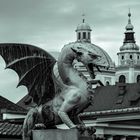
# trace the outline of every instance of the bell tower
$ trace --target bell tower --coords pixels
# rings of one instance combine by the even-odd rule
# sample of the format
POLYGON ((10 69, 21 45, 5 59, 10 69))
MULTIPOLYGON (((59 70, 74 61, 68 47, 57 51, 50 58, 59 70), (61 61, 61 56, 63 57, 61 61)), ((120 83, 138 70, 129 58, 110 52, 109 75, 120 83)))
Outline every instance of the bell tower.
POLYGON ((125 35, 124 39, 123 44, 120 48, 120 51, 117 53, 118 57, 118 64, 116 74, 116 81, 118 82, 129 83, 133 83, 138 82, 137 79, 139 78, 137 78, 140 74, 140 56, 139 47, 136 43, 134 35, 135 32, 133 31, 134 27, 131 22, 131 13, 129 9, 128 18, 128 23, 125 28, 126 30, 124 34, 126 34, 125 35))

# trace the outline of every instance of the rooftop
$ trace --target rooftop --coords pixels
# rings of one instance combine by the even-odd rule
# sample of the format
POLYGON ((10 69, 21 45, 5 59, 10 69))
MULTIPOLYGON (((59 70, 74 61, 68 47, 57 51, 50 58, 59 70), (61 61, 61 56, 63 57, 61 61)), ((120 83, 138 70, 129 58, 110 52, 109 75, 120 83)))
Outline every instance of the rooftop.
POLYGON ((26 112, 26 109, 25 109, 20 106, 19 106, 5 98, 1 96, 0 97, 0 109, 3 110, 4 109, 14 112, 12 111, 17 112, 26 112))
POLYGON ((125 113, 140 112, 140 87, 139 83, 127 84, 126 84, 121 83, 116 85, 110 86, 103 86, 96 89, 96 93, 94 98, 93 105, 92 105, 87 109, 86 109, 84 113, 81 114, 81 116, 92 116, 107 115, 125 113))

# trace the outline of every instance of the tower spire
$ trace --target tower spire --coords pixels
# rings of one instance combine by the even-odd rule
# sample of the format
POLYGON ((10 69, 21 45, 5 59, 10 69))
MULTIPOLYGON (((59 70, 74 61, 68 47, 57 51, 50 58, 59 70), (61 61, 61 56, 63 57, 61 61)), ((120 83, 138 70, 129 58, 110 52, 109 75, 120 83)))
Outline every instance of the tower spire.
POLYGON ((128 25, 127 23, 126 28, 127 32, 128 30, 131 31, 129 30, 133 31, 133 27, 134 28, 132 24, 131 23, 131 14, 130 9, 129 7, 128 18, 128 25))
POLYGON ((131 14, 130 9, 129 7, 129 11, 128 15, 129 19, 128 20, 128 24, 131 24, 131 18, 130 20, 131 14))
POLYGON ((120 51, 127 50, 139 50, 139 47, 134 43, 136 43, 134 35, 135 32, 133 30, 134 28, 132 24, 131 23, 131 14, 130 9, 129 7, 128 18, 128 23, 125 28, 126 30, 124 34, 125 34, 124 43, 123 41, 124 44, 120 47, 120 51))

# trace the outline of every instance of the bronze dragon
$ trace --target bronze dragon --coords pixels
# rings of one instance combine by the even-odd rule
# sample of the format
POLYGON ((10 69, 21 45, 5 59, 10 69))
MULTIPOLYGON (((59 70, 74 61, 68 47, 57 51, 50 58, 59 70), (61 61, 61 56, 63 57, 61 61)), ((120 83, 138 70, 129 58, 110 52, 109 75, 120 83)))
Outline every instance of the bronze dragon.
POLYGON ((49 128, 58 124, 62 122, 66 124, 70 128, 78 127, 77 126, 76 122, 80 124, 83 122, 78 118, 78 114, 83 111, 86 107, 90 105, 93 95, 93 91, 90 84, 84 76, 74 68, 73 64, 74 60, 81 62, 87 69, 90 75, 93 80, 95 78, 94 67, 101 66, 100 62, 101 58, 95 51, 89 48, 86 48, 86 45, 76 42, 64 46, 60 54, 57 62, 50 54, 43 50, 37 47, 29 45, 23 44, 0 44, 0 53, 5 60, 6 64, 6 68, 10 68, 14 70, 18 73, 19 77, 19 82, 18 86, 23 85, 27 86, 30 96, 32 96, 33 100, 38 106, 29 111, 24 121, 23 130, 23 139, 27 139, 31 136, 31 132, 34 128, 39 126, 39 124, 43 124, 45 128, 49 128))

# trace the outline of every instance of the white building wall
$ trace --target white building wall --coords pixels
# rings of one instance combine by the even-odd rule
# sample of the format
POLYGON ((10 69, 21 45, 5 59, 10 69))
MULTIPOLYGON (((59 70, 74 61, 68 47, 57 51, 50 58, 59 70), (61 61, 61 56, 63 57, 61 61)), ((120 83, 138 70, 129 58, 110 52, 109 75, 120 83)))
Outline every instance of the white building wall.
MULTIPOLYGON (((107 81, 111 84, 109 85, 115 85, 115 81, 116 83, 115 78, 115 71, 114 73, 109 71, 107 72, 103 73, 105 72, 98 72, 94 73, 96 74, 95 80, 100 80, 105 86, 107 81)), ((89 79, 87 80, 91 80, 89 73, 86 71, 87 72, 83 72, 83 74, 89 79)))
POLYGON ((108 81, 110 85, 115 85, 115 72, 114 74, 107 72, 109 73, 98 73, 96 76, 95 80, 100 80, 105 86, 107 81, 108 81))
POLYGON ((129 81, 128 77, 129 79, 129 75, 128 70, 120 70, 122 71, 117 71, 115 74, 116 82, 119 82, 119 77, 122 75, 124 75, 126 79, 126 83, 130 82, 129 81))
POLYGON ((128 82, 130 83, 134 83, 135 79, 134 78, 134 69, 135 68, 131 67, 129 69, 129 75, 128 82))
POLYGON ((26 115, 16 114, 7 113, 3 113, 3 120, 8 119, 16 119, 19 118, 17 119, 21 118, 25 118, 26 115))
POLYGON ((116 80, 114 81, 119 82, 119 78, 122 74, 123 75, 126 77, 126 83, 137 83, 137 76, 140 75, 140 70, 135 70, 134 68, 130 67, 130 68, 123 70, 118 70, 115 75, 116 80))

